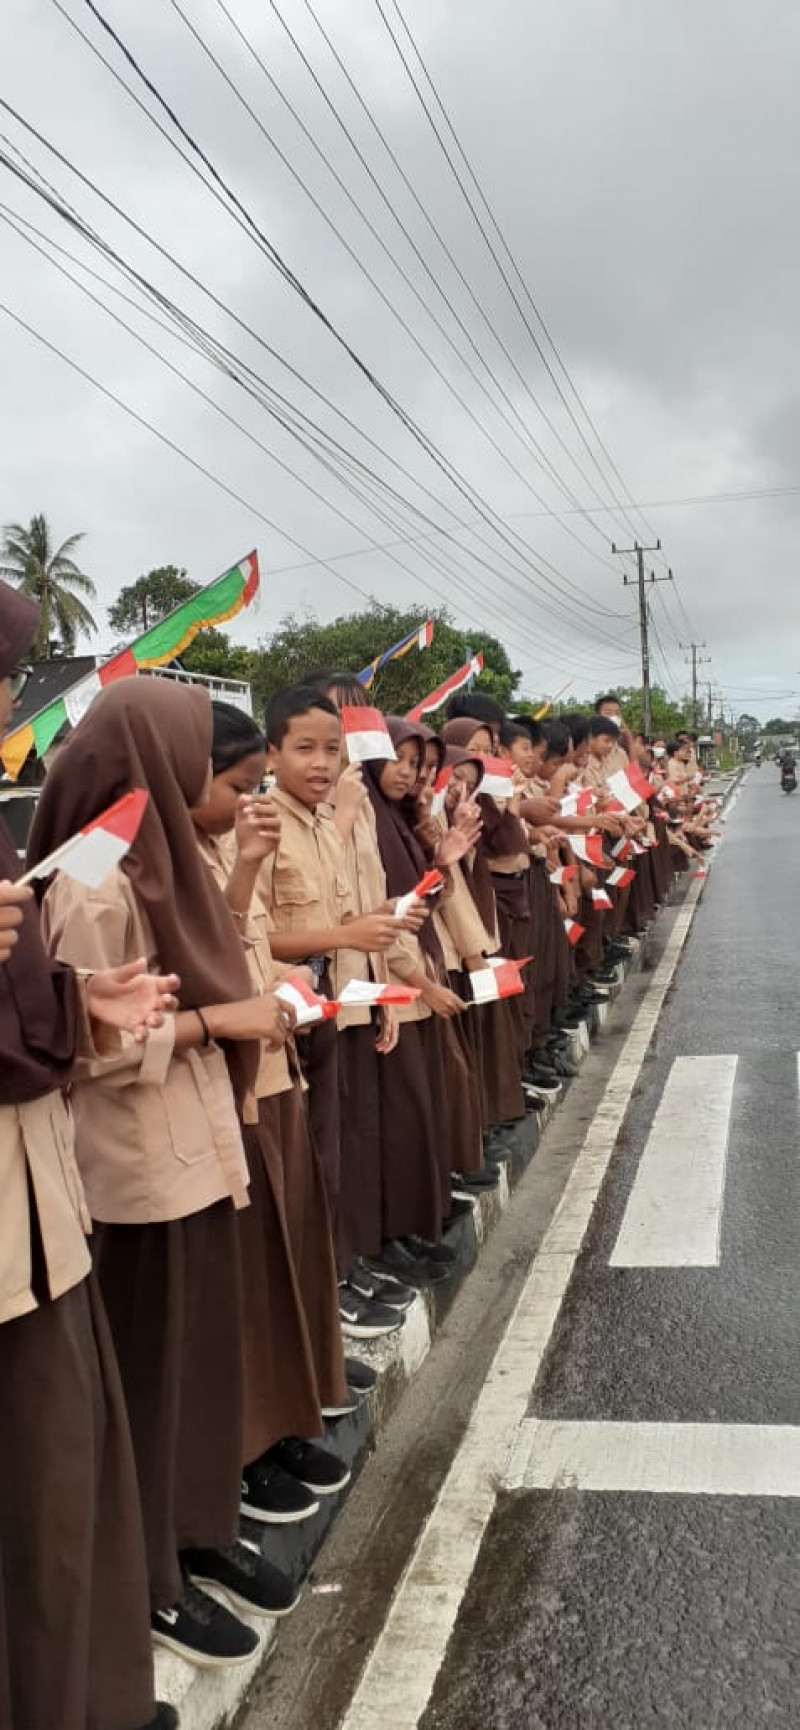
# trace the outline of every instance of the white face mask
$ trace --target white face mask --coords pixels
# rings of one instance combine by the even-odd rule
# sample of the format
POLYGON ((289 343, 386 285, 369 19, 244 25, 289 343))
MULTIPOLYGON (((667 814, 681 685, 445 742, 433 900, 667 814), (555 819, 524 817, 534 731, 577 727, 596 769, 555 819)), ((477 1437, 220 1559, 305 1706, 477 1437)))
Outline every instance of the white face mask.
POLYGON ((604 717, 606 719, 611 722, 617 731, 621 730, 622 723, 620 719, 612 714, 604 717))
POLYGON ((665 747, 657 746, 653 746, 653 753, 656 758, 663 758, 666 754, 665 747))

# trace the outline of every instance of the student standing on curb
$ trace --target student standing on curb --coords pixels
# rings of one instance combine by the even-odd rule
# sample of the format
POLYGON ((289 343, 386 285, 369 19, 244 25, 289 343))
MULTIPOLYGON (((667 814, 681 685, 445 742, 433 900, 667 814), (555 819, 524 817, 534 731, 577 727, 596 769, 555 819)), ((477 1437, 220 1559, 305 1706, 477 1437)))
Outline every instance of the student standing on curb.
MULTIPOLYGON (((14 885, 19 869, 15 848, 0 823, 0 1190, 4 1199, 0 1227, 0 1725, 9 1730, 173 1730, 178 1718, 171 1707, 155 1705, 146 1567, 134 1463, 118 1368, 85 1240, 89 1219, 74 1155, 72 1120, 63 1099, 78 1050, 94 1055, 109 1026, 143 1037, 174 1004, 175 979, 149 979, 139 967, 79 981, 72 969, 47 960, 31 891, 14 885)), ((0 737, 9 726, 20 665, 38 626, 38 608, 0 583, 0 737)))

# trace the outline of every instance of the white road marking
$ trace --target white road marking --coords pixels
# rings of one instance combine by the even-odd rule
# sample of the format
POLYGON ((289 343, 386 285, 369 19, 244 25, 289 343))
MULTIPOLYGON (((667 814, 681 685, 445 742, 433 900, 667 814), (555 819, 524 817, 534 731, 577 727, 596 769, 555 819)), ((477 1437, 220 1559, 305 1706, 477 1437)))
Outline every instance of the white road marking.
POLYGON ((683 1056, 674 1061, 648 1137, 610 1260, 611 1267, 718 1267, 730 1114, 738 1059, 734 1056, 683 1056))
POLYGON ((527 1418, 520 1426, 503 1488, 510 1489, 539 1489, 596 1492, 785 1497, 800 1497, 800 1427, 773 1425, 551 1421, 527 1418))
POLYGON ((570 1281, 606 1170, 705 883, 693 880, 629 1034, 503 1337, 460 1447, 397 1590, 382 1631, 367 1662, 349 1709, 340 1723, 343 1730, 415 1730, 430 1697, 495 1502, 497 1490, 570 1281))

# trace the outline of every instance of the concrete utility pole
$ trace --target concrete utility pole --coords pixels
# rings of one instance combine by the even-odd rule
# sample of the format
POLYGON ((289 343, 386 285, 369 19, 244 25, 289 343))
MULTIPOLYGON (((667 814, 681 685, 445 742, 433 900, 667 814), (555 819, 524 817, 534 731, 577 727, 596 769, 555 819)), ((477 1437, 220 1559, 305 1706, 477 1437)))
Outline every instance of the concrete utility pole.
POLYGON ((691 653, 692 669, 692 726, 696 730, 699 723, 698 678, 698 667, 704 663, 710 662, 710 657, 699 655, 697 651, 706 648, 705 642, 699 644, 693 642, 688 645, 680 645, 681 649, 691 653))
MULTIPOLYGON (((643 728, 645 735, 649 736, 651 729, 651 699, 648 624, 648 607, 645 584, 644 553, 662 550, 659 538, 654 546, 646 547, 635 542, 633 548, 619 548, 612 542, 611 552, 618 556, 636 555, 638 572, 637 582, 638 590, 643 696, 643 728)), ((670 569, 664 577, 657 577, 653 571, 648 580, 653 584, 658 581, 673 581, 673 575, 670 569)), ((625 574, 623 578, 625 586, 633 585, 634 580, 625 574)))

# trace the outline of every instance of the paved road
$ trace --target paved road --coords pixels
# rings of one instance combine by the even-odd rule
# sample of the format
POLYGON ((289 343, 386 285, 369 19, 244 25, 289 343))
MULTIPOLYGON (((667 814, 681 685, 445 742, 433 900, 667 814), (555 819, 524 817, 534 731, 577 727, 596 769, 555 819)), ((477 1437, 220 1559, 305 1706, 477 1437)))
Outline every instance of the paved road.
POLYGON ((800 1724, 800 1129, 798 1097, 800 1038, 800 923, 795 912, 800 864, 800 796, 783 798, 771 768, 749 775, 707 885, 635 1089, 612 1162, 514 1448, 512 1467, 494 1507, 422 1724, 425 1730, 642 1730, 651 1725, 747 1730, 800 1724))

